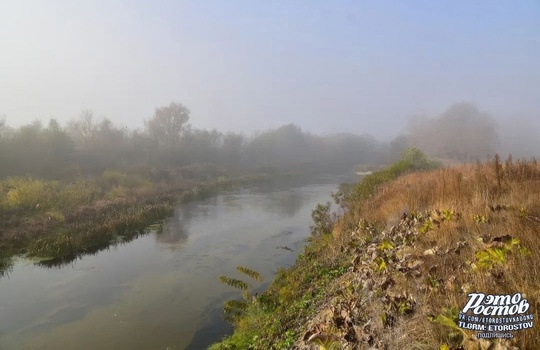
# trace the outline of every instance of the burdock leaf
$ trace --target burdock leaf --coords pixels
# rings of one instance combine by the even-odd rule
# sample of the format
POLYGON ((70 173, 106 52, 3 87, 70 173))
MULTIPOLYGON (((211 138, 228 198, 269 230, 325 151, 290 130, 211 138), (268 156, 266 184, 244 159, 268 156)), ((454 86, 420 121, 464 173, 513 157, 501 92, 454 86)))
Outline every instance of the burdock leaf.
POLYGON ((395 248, 394 247, 389 241, 385 240, 383 241, 382 241, 378 247, 378 249, 383 251, 384 250, 391 249, 395 248))
POLYGON ((238 310, 244 310, 247 308, 247 304, 244 302, 236 300, 230 300, 224 303, 224 308, 223 308, 225 313, 234 313, 238 310))
POLYGON ((254 279, 259 282, 263 282, 261 281, 263 280, 261 274, 256 271, 253 270, 246 267, 240 266, 238 266, 237 269, 239 272, 244 274, 254 279))
POLYGON ((442 314, 439 314, 434 320, 434 322, 436 322, 442 325, 449 327, 462 333, 465 337, 467 336, 464 330, 458 326, 454 320, 455 319, 453 319, 442 314))
POLYGON ((225 284, 231 287, 236 288, 242 290, 247 290, 249 285, 245 282, 241 280, 236 279, 225 276, 219 276, 220 281, 225 284))

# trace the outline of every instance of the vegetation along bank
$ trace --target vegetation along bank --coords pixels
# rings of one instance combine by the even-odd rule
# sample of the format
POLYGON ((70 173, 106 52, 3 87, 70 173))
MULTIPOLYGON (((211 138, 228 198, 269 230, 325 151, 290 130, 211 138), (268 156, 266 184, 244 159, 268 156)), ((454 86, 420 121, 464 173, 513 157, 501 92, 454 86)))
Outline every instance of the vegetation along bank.
MULTIPOLYGON (((536 161, 515 161, 510 158, 503 162, 497 157, 489 162, 445 168, 427 158, 417 150, 409 150, 403 159, 387 169, 372 174, 354 186, 342 188, 334 197, 340 208, 338 215, 331 215, 329 205, 320 205, 313 213, 315 223, 310 241, 294 266, 280 270, 266 292, 254 296, 244 292, 244 300, 226 304, 225 312, 235 327, 234 334, 213 345, 210 349, 461 349, 470 350, 493 349, 537 349, 540 342, 540 204, 540 168, 536 161), (519 291, 530 305, 528 312, 534 319, 533 328, 517 331, 511 339, 481 339, 476 337, 476 331, 458 327, 458 314, 473 292, 513 295, 519 291)), ((248 285, 222 279, 226 284, 242 289, 249 289, 248 285)), ((247 276, 258 277, 248 270, 247 276)))
POLYGON ((80 254, 92 253, 113 244, 129 241, 150 229, 160 229, 159 221, 172 214, 176 204, 213 195, 220 191, 244 184, 267 180, 270 176, 262 174, 232 178, 222 176, 206 181, 185 181, 181 184, 163 183, 154 183, 138 175, 132 175, 114 171, 106 171, 100 176, 89 179, 80 179, 69 183, 36 179, 29 177, 9 178, 0 182, 0 217, 2 224, 0 235, 1 270, 5 271, 11 265, 13 256, 21 254, 43 264, 52 264, 68 262, 74 259, 80 254))

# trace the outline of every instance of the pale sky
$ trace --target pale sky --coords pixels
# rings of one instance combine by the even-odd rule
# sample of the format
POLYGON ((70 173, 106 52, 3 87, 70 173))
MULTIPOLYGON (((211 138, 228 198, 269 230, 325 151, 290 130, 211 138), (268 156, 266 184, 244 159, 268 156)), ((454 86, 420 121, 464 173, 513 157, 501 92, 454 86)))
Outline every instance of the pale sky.
POLYGON ((413 115, 437 115, 454 103, 464 101, 476 103, 480 109, 498 117, 540 118, 540 1, 418 1, 246 0, 148 1, 0 0, 0 115, 6 115, 8 124, 18 126, 39 118, 45 120, 53 117, 64 123, 88 107, 120 125, 139 128, 156 108, 174 101, 185 104, 191 111, 191 123, 197 127, 248 132, 293 123, 316 133, 343 132, 369 133, 385 139, 399 131, 413 115))

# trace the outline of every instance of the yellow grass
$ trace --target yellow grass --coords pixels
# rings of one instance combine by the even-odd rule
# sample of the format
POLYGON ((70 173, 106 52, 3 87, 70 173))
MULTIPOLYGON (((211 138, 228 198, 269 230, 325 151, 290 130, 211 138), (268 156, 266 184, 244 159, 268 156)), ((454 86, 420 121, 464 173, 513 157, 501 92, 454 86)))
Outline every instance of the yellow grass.
MULTIPOLYGON (((349 214, 345 215, 334 232, 335 242, 344 247, 350 234, 350 224, 363 218, 388 228, 396 223, 404 212, 442 210, 452 210, 461 218, 443 222, 439 228, 424 234, 406 253, 421 257, 424 263, 421 270, 423 276, 418 280, 395 277, 396 284, 392 291, 407 290, 416 296, 418 307, 413 317, 401 320, 401 326, 386 330, 384 337, 391 348, 428 348, 437 349, 447 338, 449 330, 429 320, 429 316, 439 314, 444 307, 463 307, 467 300, 467 293, 476 291, 488 294, 513 294, 517 292, 524 293, 531 306, 528 313, 535 315, 535 329, 516 332, 514 341, 507 343, 522 349, 538 349, 540 345, 540 236, 540 166, 534 161, 507 161, 503 164, 497 159, 486 164, 464 165, 427 172, 409 174, 383 186, 371 199, 354 205, 349 214), (490 268, 478 268, 477 253, 489 247, 494 238, 508 235, 520 241, 521 251, 513 250, 503 264, 496 264, 490 268), (442 286, 429 292, 421 286, 428 275, 442 286), (432 248, 441 253, 431 256, 422 254, 432 248), (463 244, 459 254, 455 252, 457 244, 463 244)), ((473 348, 479 344, 475 343, 468 348, 473 348)), ((475 332, 467 332, 470 337, 475 332)))

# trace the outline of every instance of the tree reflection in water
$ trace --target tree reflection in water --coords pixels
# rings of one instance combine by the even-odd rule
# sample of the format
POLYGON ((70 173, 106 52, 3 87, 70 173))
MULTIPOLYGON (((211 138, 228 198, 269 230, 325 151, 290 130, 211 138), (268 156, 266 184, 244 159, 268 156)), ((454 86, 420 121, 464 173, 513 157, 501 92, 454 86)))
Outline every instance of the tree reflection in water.
POLYGON ((193 214, 193 206, 189 205, 184 206, 178 206, 175 210, 173 217, 169 218, 163 225, 162 230, 156 234, 156 241, 164 247, 174 251, 178 250, 181 246, 187 242, 190 227, 193 214))

